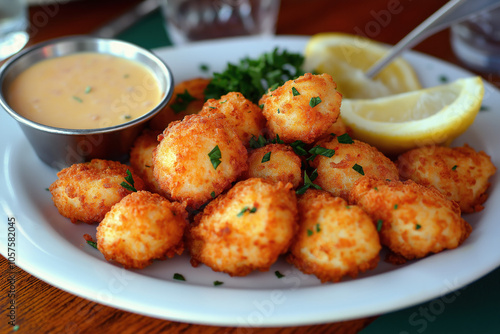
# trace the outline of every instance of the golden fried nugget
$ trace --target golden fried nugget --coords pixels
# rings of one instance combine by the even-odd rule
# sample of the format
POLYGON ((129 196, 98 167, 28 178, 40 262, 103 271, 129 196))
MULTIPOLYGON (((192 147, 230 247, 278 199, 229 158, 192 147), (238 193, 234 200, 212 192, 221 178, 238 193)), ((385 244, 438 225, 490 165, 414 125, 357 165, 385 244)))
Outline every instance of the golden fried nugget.
POLYGON ((290 80, 280 87, 275 90, 267 92, 258 103, 263 105, 263 113, 267 121, 267 126, 272 133, 272 136, 278 135, 285 143, 289 143, 300 140, 306 143, 312 143, 322 136, 328 133, 328 129, 338 119, 342 96, 340 93, 336 91, 336 84, 329 74, 314 75, 307 73, 306 74, 294 80, 290 80))
POLYGON ((297 214, 297 208, 296 197, 291 184, 276 183, 258 178, 251 178, 237 183, 234 187, 208 204, 202 212, 195 217, 195 221, 187 233, 187 244, 192 258, 191 262, 193 266, 203 263, 216 271, 225 272, 232 276, 244 276, 255 270, 267 271, 280 255, 287 251, 291 241, 298 228, 296 220, 297 214))
POLYGON ((249 154, 248 161, 249 170, 245 173, 244 178, 249 178, 258 177, 267 179, 276 182, 291 183, 295 189, 302 181, 301 161, 300 157, 295 154, 290 146, 282 144, 270 144, 254 150, 249 154))
POLYGON ((153 154, 153 170, 154 176, 161 188, 171 199, 182 202, 196 209, 209 200, 231 187, 231 183, 247 170, 247 151, 241 141, 233 130, 228 124, 224 115, 217 113, 210 115, 188 115, 183 120, 171 123, 164 133, 158 137, 160 142, 153 154))
POLYGON ((409 260, 423 257, 429 254, 455 248, 465 241, 471 232, 472 228, 466 221, 462 219, 460 209, 457 203, 447 199, 435 188, 422 186, 410 180, 404 181, 386 181, 363 177, 353 187, 349 197, 350 202, 357 204, 370 215, 380 231, 380 242, 395 253, 400 255, 409 260))
POLYGON ((170 122, 183 119, 187 115, 198 113, 202 109, 205 99, 204 91, 211 79, 199 78, 189 79, 176 85, 173 92, 172 97, 167 106, 151 119, 149 123, 149 127, 155 130, 162 131, 167 127, 170 122))
POLYGON ((311 166, 317 169, 318 176, 315 181, 319 186, 337 196, 347 199, 350 191, 355 182, 364 175, 383 180, 399 180, 399 176, 398 171, 394 163, 374 147, 366 143, 354 139, 351 143, 339 143, 338 136, 331 136, 318 142, 316 145, 328 149, 334 150, 335 154, 330 158, 325 156, 319 155, 311 162, 311 166))
POLYGON ((236 92, 232 92, 222 96, 220 99, 210 99, 206 101, 200 113, 201 114, 221 113, 225 115, 229 124, 234 128, 236 133, 245 146, 249 148, 249 142, 252 137, 258 138, 260 135, 264 135, 264 130, 266 125, 266 121, 259 107, 244 97, 241 93, 236 92))
POLYGON ((130 164, 133 169, 141 178, 144 182, 147 190, 161 195, 165 195, 161 189, 153 174, 153 152, 158 144, 157 136, 161 133, 147 128, 143 133, 136 138, 131 149, 130 156, 130 164))
MULTIPOLYGON (((115 204, 131 192, 123 187, 121 183, 125 181, 129 167, 118 162, 98 159, 94 159, 89 162, 76 164, 64 169, 57 173, 58 179, 50 185, 49 189, 52 195, 52 199, 60 214, 70 219, 73 224, 79 221, 89 224, 100 222, 111 208, 115 204)), ((138 190, 144 190, 145 186, 143 181, 135 172, 131 171, 133 179, 135 182, 134 187, 138 190)))
POLYGON ((309 189, 306 193, 298 198, 299 224, 299 230, 292 242, 287 260, 306 274, 314 274, 323 282, 337 282, 344 276, 348 275, 354 278, 361 272, 375 268, 378 264, 381 247, 377 231, 370 217, 361 209, 354 205, 350 205, 342 198, 336 197, 325 191, 309 189))
POLYGON ((448 199, 456 201, 460 206, 462 212, 465 213, 477 212, 483 209, 482 205, 486 200, 488 196, 486 192, 489 187, 489 179, 496 173, 496 168, 491 161, 491 158, 484 151, 478 152, 466 144, 465 146, 461 147, 428 146, 414 149, 403 154, 398 157, 397 164, 401 178, 406 179, 411 179, 417 183, 427 186, 432 185, 442 192, 448 199))
POLYGON ((121 264, 126 268, 143 268, 149 265, 156 259, 164 259, 168 257, 172 257, 176 254, 182 254, 184 248, 183 237, 187 224, 187 212, 184 205, 174 202, 170 202, 160 195, 140 190, 125 197, 108 212, 97 228, 97 246, 99 250, 105 257, 109 261, 113 260, 121 264))

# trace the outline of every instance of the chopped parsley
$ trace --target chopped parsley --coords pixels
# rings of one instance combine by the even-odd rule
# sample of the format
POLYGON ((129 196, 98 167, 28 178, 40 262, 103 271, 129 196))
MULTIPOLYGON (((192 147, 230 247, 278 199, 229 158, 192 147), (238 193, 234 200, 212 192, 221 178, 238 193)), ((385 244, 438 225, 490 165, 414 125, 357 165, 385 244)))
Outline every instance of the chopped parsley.
POLYGON ((317 97, 312 97, 310 100, 309 105, 313 108, 322 102, 321 98, 319 96, 317 97))
POLYGON ((216 196, 215 192, 213 190, 210 195, 211 195, 212 198, 215 198, 216 196))
POLYGON ((214 287, 215 286, 218 286, 223 284, 225 283, 217 280, 213 282, 214 287))
POLYGON ((213 98, 218 99, 222 96, 230 92, 239 92, 252 102, 257 103, 268 89, 276 88, 282 85, 287 81, 298 77, 304 74, 302 67, 304 60, 304 56, 299 53, 292 53, 285 50, 281 51, 276 48, 271 52, 265 53, 254 59, 246 57, 236 64, 228 63, 224 71, 213 73, 213 78, 204 91, 206 100, 213 98))
POLYGON ((264 163, 270 161, 271 157, 271 152, 267 152, 263 157, 261 161, 261 163, 264 163))
POLYGON ((94 241, 90 240, 86 240, 87 244, 95 248, 96 250, 97 248, 97 243, 94 241))
POLYGON ((292 87, 292 92, 293 96, 297 96, 300 95, 300 94, 295 87, 292 87))
POLYGON ((221 162, 221 152, 217 144, 208 155, 212 164, 215 170, 218 166, 221 162))
POLYGON ((320 224, 318 224, 320 223, 316 224, 316 231, 317 233, 321 232, 320 224))
POLYGON ((451 168, 454 172, 456 170, 458 166, 456 165, 455 165, 451 168))
POLYGON ((313 231, 309 229, 307 229, 307 234, 308 236, 312 236, 313 235, 313 231))
POLYGON ((489 107, 484 105, 481 105, 479 112, 480 111, 488 111, 489 109, 489 107))
POLYGON ((80 103, 83 103, 83 101, 80 97, 76 96, 71 97, 76 101, 80 103))
POLYGON ((137 189, 134 187, 135 183, 132 175, 129 169, 127 169, 126 174, 127 172, 127 176, 123 179, 126 179, 120 185, 124 188, 128 190, 133 192, 137 192, 137 189))
POLYGON ((345 133, 337 137, 338 142, 344 144, 353 144, 354 142, 353 140, 348 133, 345 133))
POLYGON ((187 109, 188 106, 191 102, 196 100, 196 98, 194 97, 185 89, 184 93, 181 93, 177 94, 175 99, 172 105, 170 106, 172 110, 173 110, 175 114, 179 113, 187 109))
POLYGON ((284 277, 286 275, 284 275, 278 271, 275 271, 275 274, 278 279, 280 279, 284 277))
POLYGON ((364 173, 363 167, 360 165, 356 163, 352 168, 354 170, 360 174, 362 175, 366 175, 364 173))
POLYGON ((377 231, 380 232, 382 228, 383 224, 383 220, 382 219, 378 219, 380 220, 377 220, 377 231))
POLYGON ((312 182, 308 175, 306 171, 304 171, 304 185, 296 191, 297 196, 298 195, 301 195, 305 193, 310 187, 320 190, 322 189, 320 186, 313 183, 312 182))
POLYGON ((394 206, 394 210, 397 210, 398 208, 398 204, 395 204, 394 206))
POLYGON ((449 80, 449 78, 447 76, 443 75, 442 74, 439 78, 439 81, 443 83, 447 83, 449 80))
POLYGON ((415 229, 418 230, 422 227, 421 226, 420 224, 416 224, 416 225, 415 229))
POLYGON ((293 141, 290 145, 295 153, 300 156, 304 156, 307 155, 307 151, 305 147, 306 145, 305 143, 300 140, 293 141))
POLYGON ((242 216, 248 211, 250 213, 254 213, 258 210, 257 209, 256 207, 249 208, 248 206, 245 206, 237 215, 237 217, 241 217, 242 216))
POLYGON ((323 147, 320 146, 316 146, 314 147, 308 151, 311 155, 311 156, 307 158, 308 161, 313 160, 315 159, 317 155, 321 155, 330 158, 335 154, 335 150, 331 149, 327 149, 323 147))
POLYGON ((267 145, 267 140, 261 134, 257 139, 253 134, 252 137, 249 142, 250 147, 254 149, 260 148, 263 147, 267 145))
POLYGON ((87 86, 84 92, 86 93, 84 94, 86 94, 90 93, 92 88, 90 87, 92 86, 87 86))
POLYGON ((200 64, 200 67, 199 65, 200 70, 204 72, 208 72, 210 68, 209 67, 207 64, 200 64))
POLYGON ((285 142, 280 139, 278 134, 276 134, 276 138, 271 141, 271 143, 276 144, 285 144, 283 143, 285 142))
POLYGON ((173 278, 173 279, 182 281, 186 281, 185 277, 181 274, 177 273, 174 273, 173 278))

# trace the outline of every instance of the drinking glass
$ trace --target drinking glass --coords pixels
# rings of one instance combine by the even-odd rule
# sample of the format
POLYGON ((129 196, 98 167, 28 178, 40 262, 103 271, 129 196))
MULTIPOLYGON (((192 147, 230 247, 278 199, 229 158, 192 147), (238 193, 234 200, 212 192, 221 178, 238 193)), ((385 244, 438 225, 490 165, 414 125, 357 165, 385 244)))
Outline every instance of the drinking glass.
POLYGON ((274 34, 280 4, 280 0, 161 0, 162 8, 165 20, 166 29, 173 44, 181 44, 193 41, 247 35, 270 35, 274 34))
POLYGON ((466 21, 456 24, 451 27, 451 44, 455 53, 460 60, 469 67, 480 72, 500 74, 500 7, 493 10, 481 13, 472 17, 466 21))
POLYGON ((22 49, 26 44, 29 38, 27 31, 28 25, 27 5, 26 5, 25 0, 0 0, 0 61, 8 57, 22 49))

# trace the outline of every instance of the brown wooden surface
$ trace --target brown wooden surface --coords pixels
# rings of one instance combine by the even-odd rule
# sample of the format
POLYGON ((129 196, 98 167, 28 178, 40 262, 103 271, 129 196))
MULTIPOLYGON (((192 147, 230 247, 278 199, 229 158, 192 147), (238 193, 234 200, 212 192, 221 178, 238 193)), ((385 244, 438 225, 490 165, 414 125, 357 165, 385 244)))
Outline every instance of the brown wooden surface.
MULTIPOLYGON (((260 330, 202 326, 161 320, 122 311, 98 304, 65 292, 42 281, 20 269, 16 271, 16 303, 17 307, 16 322, 19 326, 18 333, 240 333, 356 333, 369 324, 374 318, 363 319, 313 326, 259 329, 260 330)), ((278 34, 290 34, 309 35, 321 32, 336 31, 361 34, 386 43, 394 44, 408 33, 425 18, 446 2, 445 0, 357 0, 353 1, 341 0, 282 0, 277 29, 278 34)), ((30 9, 32 24, 30 45, 45 40, 71 34, 83 34, 91 32, 102 24, 122 13, 140 1, 138 0, 82 0, 76 1, 60 0, 55 4, 38 6, 30 9)), ((460 64, 452 53, 449 41, 449 32, 446 30, 431 37, 419 45, 415 49, 453 63, 460 64)), ((0 333, 14 332, 8 322, 6 307, 9 301, 8 294, 9 284, 7 280, 8 261, 0 256, 0 272, 2 279, 0 289, 0 304, 1 308, 0 333)))

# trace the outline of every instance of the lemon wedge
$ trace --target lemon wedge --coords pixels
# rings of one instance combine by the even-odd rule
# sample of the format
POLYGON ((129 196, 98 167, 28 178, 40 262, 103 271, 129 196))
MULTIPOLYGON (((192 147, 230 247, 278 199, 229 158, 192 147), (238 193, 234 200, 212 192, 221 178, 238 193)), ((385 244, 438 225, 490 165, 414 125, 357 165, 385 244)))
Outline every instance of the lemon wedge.
POLYGON ((353 137, 366 142, 376 147, 384 153, 390 155, 398 154, 415 147, 432 144, 439 144, 448 145, 472 124, 481 106, 484 93, 483 80, 479 77, 470 77, 433 87, 376 99, 346 99, 342 100, 341 113, 342 119, 346 125, 352 129, 353 137))
POLYGON ((312 36, 306 45, 304 53, 305 57, 304 66, 307 72, 329 73, 337 84, 339 90, 345 98, 375 98, 415 90, 422 88, 418 78, 412 66, 400 56, 387 66, 376 76, 372 80, 364 74, 375 62, 389 51, 385 45, 364 37, 341 33, 320 33, 312 36))

